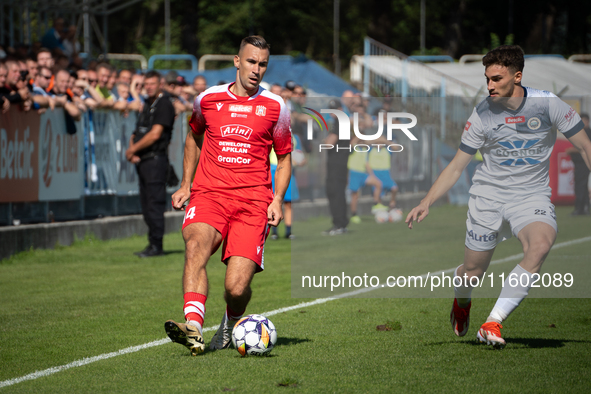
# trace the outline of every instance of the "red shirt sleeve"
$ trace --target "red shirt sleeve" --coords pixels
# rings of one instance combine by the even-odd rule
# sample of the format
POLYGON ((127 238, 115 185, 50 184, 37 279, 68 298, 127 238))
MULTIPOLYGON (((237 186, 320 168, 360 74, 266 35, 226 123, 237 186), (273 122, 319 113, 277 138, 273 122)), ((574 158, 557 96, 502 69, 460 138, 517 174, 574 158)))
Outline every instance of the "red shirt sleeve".
POLYGON ((280 100, 280 113, 276 124, 273 130, 272 139, 273 137, 273 146, 276 154, 281 155, 289 153, 292 151, 291 125, 290 114, 289 110, 283 101, 284 100, 280 100))
POLYGON ((203 116, 201 105, 201 101, 204 96, 203 92, 196 98, 194 102, 192 115, 189 124, 193 132, 197 135, 203 135, 205 131, 205 120, 203 116))

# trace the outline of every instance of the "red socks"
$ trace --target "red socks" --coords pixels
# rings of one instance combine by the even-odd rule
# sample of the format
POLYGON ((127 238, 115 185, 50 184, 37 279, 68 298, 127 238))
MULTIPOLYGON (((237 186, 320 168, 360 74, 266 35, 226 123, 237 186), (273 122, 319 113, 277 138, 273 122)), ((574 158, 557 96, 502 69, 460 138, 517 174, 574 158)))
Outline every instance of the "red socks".
POLYGON ((187 321, 193 321, 199 323, 200 327, 197 328, 202 329, 203 324, 204 320, 205 307, 205 303, 207 299, 207 296, 197 293, 192 292, 188 292, 184 294, 184 311, 185 317, 187 321))
MULTIPOLYGON (((198 324, 200 330, 202 329, 204 320, 206 296, 202 294, 191 292, 184 293, 184 309, 185 319, 198 324)), ((227 304, 226 309, 226 313, 228 320, 236 321, 241 318, 245 311, 233 311, 227 304)))
POLYGON ((233 311, 227 304, 226 310, 226 314, 228 319, 234 321, 236 321, 240 319, 244 313, 245 311, 243 310, 239 312, 233 311))

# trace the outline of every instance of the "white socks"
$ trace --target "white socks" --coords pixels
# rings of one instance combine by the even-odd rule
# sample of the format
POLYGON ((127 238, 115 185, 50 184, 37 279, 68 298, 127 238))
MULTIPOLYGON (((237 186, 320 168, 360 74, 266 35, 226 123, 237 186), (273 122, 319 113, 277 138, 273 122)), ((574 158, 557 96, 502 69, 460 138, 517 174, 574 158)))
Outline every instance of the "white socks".
POLYGON ((501 324, 519 305, 523 299, 527 296, 533 280, 533 274, 527 271, 518 264, 511 272, 505 280, 503 289, 501 291, 499 298, 491 312, 487 321, 496 321, 501 324), (522 286, 523 282, 528 286, 522 286))
MULTIPOLYGON (((533 274, 524 269, 518 264, 506 278, 499 297, 488 318, 487 321, 496 321, 501 324, 519 305, 523 299, 527 296, 533 281, 533 274)), ((465 307, 471 302, 471 295, 473 288, 470 286, 464 286, 464 281, 462 277, 462 283, 459 287, 454 285, 454 294, 460 307, 465 307)), ((457 276, 459 265, 454 272, 454 277, 457 276)))
POLYGON ((187 324, 193 325, 193 326, 197 327, 197 328, 202 335, 202 326, 199 322, 191 320, 190 320, 186 322, 188 323, 187 324))
MULTIPOLYGON (((458 287, 454 286, 454 293, 458 303, 459 307, 467 307, 471 300, 471 293, 473 288, 470 286, 464 286, 464 279, 462 276, 462 284, 458 287)), ((454 277, 457 276, 458 266, 454 273, 454 277)), ((456 282, 457 284, 457 279, 456 282)))

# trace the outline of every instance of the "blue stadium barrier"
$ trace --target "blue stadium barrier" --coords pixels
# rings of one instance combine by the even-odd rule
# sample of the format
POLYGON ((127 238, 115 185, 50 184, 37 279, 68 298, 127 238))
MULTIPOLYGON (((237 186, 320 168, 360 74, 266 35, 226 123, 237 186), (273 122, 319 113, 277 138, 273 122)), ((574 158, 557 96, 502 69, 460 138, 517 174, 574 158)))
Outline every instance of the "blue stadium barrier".
MULTIPOLYGON (((304 57, 295 57, 284 55, 271 55, 268 67, 263 80, 269 84, 278 83, 282 85, 287 81, 292 80, 303 87, 313 90, 316 94, 324 96, 333 96, 340 97, 345 90, 350 90, 358 93, 358 90, 330 71, 316 62, 304 57)), ((200 72, 197 69, 193 70, 174 70, 189 83, 198 75, 203 75, 206 79, 209 87, 215 85, 223 81, 227 83, 235 80, 236 76, 236 67, 232 66, 220 69, 212 70, 207 70, 200 72)), ((154 55, 149 62, 149 69, 153 68, 152 58, 155 56, 166 56, 164 55, 154 55)), ((164 69, 159 69, 160 74, 165 75, 168 70, 164 69)))
POLYGON ((454 59, 450 56, 446 55, 416 55, 414 56, 409 56, 408 58, 409 60, 413 60, 421 62, 446 62, 453 63, 454 59))
MULTIPOLYGON (((109 110, 86 111, 80 120, 75 122, 76 134, 66 134, 64 111, 60 108, 40 114, 34 111, 23 113, 13 106, 8 113, 0 114, 0 190, 0 225, 47 222, 141 213, 138 192, 138 181, 135 166, 126 160, 125 155, 130 137, 135 128, 138 114, 132 111, 126 116, 119 111, 109 110)), ((182 173, 184 142, 188 128, 187 116, 182 112, 175 121, 168 151, 170 161, 178 175, 182 173)), ((177 188, 168 188, 167 193, 172 194, 177 188)))
POLYGON ((559 58, 565 60, 566 60, 563 55, 557 54, 535 54, 531 55, 527 55, 523 56, 527 59, 528 58, 559 58))

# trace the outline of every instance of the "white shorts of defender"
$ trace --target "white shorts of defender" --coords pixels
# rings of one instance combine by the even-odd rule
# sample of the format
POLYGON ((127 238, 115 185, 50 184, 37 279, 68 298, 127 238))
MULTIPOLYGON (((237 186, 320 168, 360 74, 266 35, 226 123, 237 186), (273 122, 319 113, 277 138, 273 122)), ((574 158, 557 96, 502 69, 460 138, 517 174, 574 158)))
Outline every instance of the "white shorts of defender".
POLYGON ((504 203, 478 196, 470 196, 466 225, 467 229, 465 244, 470 250, 479 251, 487 251, 495 248, 498 243, 508 239, 513 235, 517 236, 524 227, 533 222, 543 222, 552 226, 557 232, 555 208, 547 196, 531 196, 515 202, 504 203))

